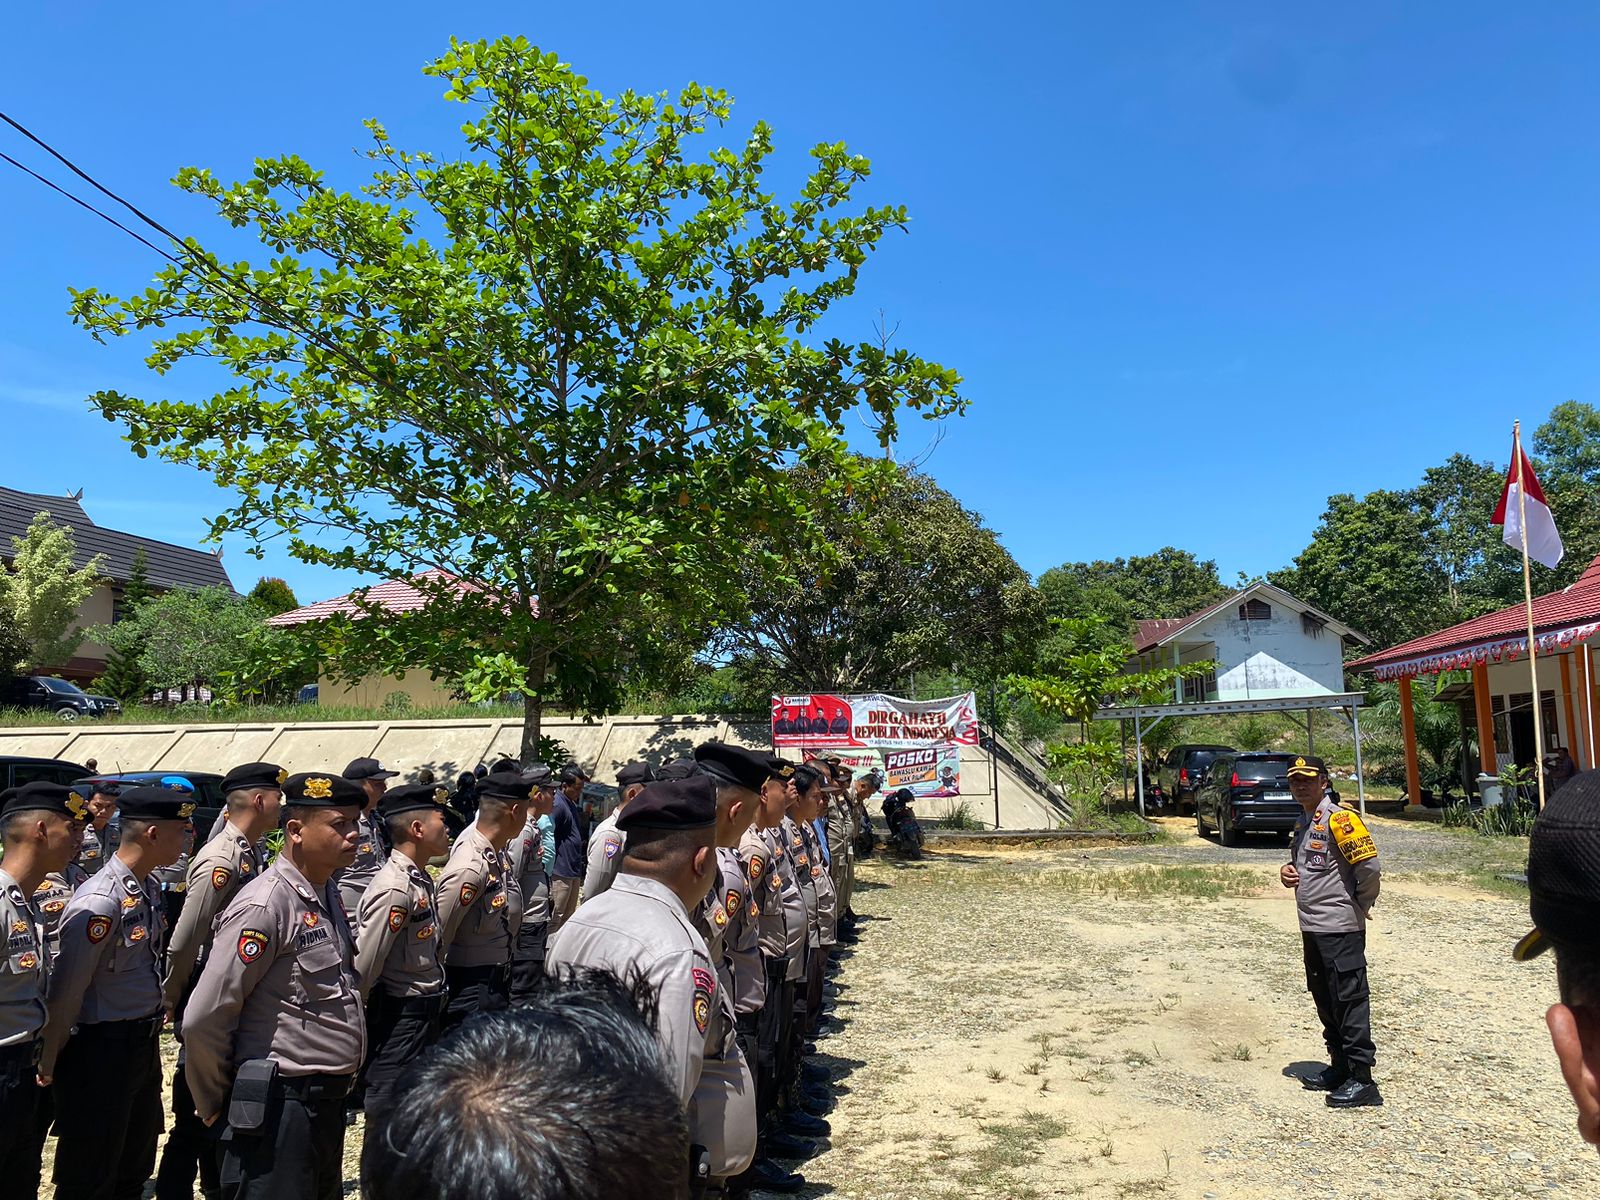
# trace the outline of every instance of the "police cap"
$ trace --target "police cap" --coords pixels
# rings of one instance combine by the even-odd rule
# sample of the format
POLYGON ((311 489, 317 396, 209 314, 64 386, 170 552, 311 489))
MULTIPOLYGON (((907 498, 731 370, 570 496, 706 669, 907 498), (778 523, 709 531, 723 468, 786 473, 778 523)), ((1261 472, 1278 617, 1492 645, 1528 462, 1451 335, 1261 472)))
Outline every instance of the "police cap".
POLYGON ((410 784, 387 790, 377 805, 378 813, 386 819, 406 813, 445 807, 449 795, 448 788, 433 784, 410 784))
POLYGON ((759 791, 769 774, 766 762, 766 755, 720 741, 709 741, 695 748, 693 756, 703 772, 723 783, 743 787, 752 791, 759 791))
POLYGON ((282 789, 289 776, 287 770, 278 764, 265 762, 253 762, 236 766, 230 770, 221 782, 221 789, 224 794, 237 790, 256 789, 282 789))
POLYGON ((283 785, 285 804, 291 807, 365 807, 368 795, 359 784, 331 772, 306 772, 290 776, 283 785))
POLYGON ((1322 758, 1312 755, 1301 755, 1296 757, 1287 770, 1288 777, 1320 777, 1326 774, 1326 768, 1322 758))
POLYGON ((343 777, 348 780, 358 782, 368 779, 387 780, 398 776, 400 772, 384 769, 376 758, 364 757, 351 760, 343 773, 343 777))
POLYGON ((123 819, 138 818, 148 820, 187 820, 195 812, 196 804, 192 792, 173 787, 155 786, 135 786, 123 790, 119 795, 118 808, 123 819))
POLYGON ((1600 952, 1600 769, 1577 774, 1548 799, 1530 834, 1527 871, 1530 916, 1535 927, 1518 942, 1512 954, 1520 962, 1538 956, 1552 944, 1582 949, 1590 953, 1600 952))
POLYGON ((86 821, 89 815, 86 797, 78 786, 71 786, 39 780, 0 792, 0 819, 24 811, 42 810, 55 812, 78 821, 86 821))
POLYGON ((641 762, 634 762, 625 765, 616 773, 616 781, 619 788, 624 788, 638 784, 650 783, 655 777, 655 770, 651 765, 641 762))
POLYGON ((685 779, 652 781, 630 802, 617 819, 617 828, 625 832, 636 829, 673 830, 692 830, 713 826, 716 821, 716 805, 714 783, 707 775, 696 775, 685 779))
POLYGON ((479 781, 476 789, 478 797, 499 799, 511 802, 525 802, 530 799, 534 783, 519 770, 492 772, 479 781))

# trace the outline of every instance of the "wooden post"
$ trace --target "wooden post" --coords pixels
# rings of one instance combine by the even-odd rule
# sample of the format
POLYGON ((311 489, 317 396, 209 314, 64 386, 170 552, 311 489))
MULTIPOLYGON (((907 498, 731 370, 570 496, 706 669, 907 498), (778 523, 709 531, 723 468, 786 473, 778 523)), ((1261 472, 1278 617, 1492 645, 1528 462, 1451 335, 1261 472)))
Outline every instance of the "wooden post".
POLYGON ((1578 660, 1579 718, 1581 753, 1579 757, 1580 769, 1589 769, 1596 765, 1597 760, 1594 744, 1594 711, 1590 651, 1587 643, 1581 642, 1574 647, 1574 654, 1581 656, 1578 660))
MULTIPOLYGON (((1564 710, 1567 732, 1566 744, 1570 752, 1575 751, 1578 744, 1578 739, 1573 698, 1571 663, 1571 652, 1559 655, 1564 710)), ((1574 753, 1575 760, 1579 757, 1574 753)))
POLYGON ((1402 676, 1399 681, 1399 696, 1407 787, 1407 798, 1410 805, 1421 805, 1420 775, 1416 741, 1411 678, 1402 676))
POLYGON ((1491 705, 1486 662, 1474 663, 1472 670, 1474 687, 1475 708, 1480 746, 1480 772, 1491 775, 1498 775, 1491 705))

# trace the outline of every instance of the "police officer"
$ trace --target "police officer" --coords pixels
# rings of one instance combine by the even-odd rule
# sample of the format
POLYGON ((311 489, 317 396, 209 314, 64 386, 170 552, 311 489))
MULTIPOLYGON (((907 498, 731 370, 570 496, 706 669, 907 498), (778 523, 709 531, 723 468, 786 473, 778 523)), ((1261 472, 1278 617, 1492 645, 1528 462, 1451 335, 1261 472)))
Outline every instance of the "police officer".
POLYGON ((565 967, 603 968, 623 978, 640 977, 654 988, 658 998, 657 1036, 667 1062, 669 1077, 688 1113, 692 1156, 690 1178, 699 1187, 713 1194, 724 1190, 726 1177, 740 1173, 750 1163, 756 1145, 752 1093, 736 1096, 718 1082, 743 1063, 730 1024, 722 1018, 722 987, 705 942, 692 923, 691 914, 719 879, 715 847, 717 804, 713 781, 703 774, 680 780, 657 780, 647 785, 618 820, 628 837, 623 866, 611 889, 584 906, 551 938, 546 968, 555 974, 565 967), (708 1065, 716 1086, 700 1086, 708 1065))
POLYGON ((854 913, 850 906, 853 891, 856 830, 850 793, 853 787, 852 772, 848 766, 839 763, 833 769, 835 789, 829 797, 826 813, 826 840, 830 855, 830 873, 836 894, 837 926, 837 941, 849 944, 856 942, 854 913))
POLYGON ((1287 772, 1291 793, 1304 810, 1292 839, 1291 861, 1280 870, 1281 883, 1295 891, 1308 987, 1314 999, 1332 1062, 1318 1075, 1303 1081, 1308 1088, 1328 1091, 1327 1106, 1340 1108, 1381 1105, 1382 1098, 1372 1076, 1375 1054, 1370 1025, 1370 1003, 1365 952, 1365 925, 1380 890, 1378 851, 1361 817, 1336 805, 1328 794, 1328 777, 1321 758, 1298 756, 1287 772))
POLYGON ((243 886, 215 926, 213 945, 185 1010, 186 1077, 199 1113, 208 1126, 223 1122, 221 1178, 223 1200, 294 1196, 312 1200, 340 1200, 346 1101, 365 1053, 366 1029, 354 959, 354 940, 332 876, 353 861, 359 842, 359 818, 367 797, 361 787, 329 772, 292 774, 284 784, 284 847, 271 866, 243 886))
POLYGON ((588 840, 587 867, 583 885, 583 900, 590 900, 609 888, 620 866, 625 837, 617 828, 617 819, 630 802, 656 774, 649 764, 636 762, 627 764, 618 771, 616 778, 620 796, 619 803, 610 814, 596 825, 588 840))
POLYGON ((405 1067, 437 1038, 446 1000, 444 969, 439 954, 437 893, 426 864, 450 850, 447 788, 418 784, 390 789, 378 803, 377 817, 387 823, 391 854, 363 895, 358 927, 356 964, 366 1001, 370 1051, 364 1071, 365 1107, 370 1121, 385 1111, 394 1084, 405 1067))
POLYGON ((384 769, 375 758, 359 758, 349 762, 342 777, 359 785, 366 794, 366 802, 360 820, 360 833, 356 858, 350 867, 340 872, 336 881, 342 901, 353 926, 359 909, 361 896, 388 856, 375 810, 376 806, 388 786, 388 780, 398 776, 398 772, 384 769))
POLYGON ((504 771, 488 774, 478 784, 479 809, 476 821, 456 839, 450 858, 438 880, 439 934, 450 996, 443 1026, 449 1030, 476 1011, 505 1008, 510 996, 510 961, 522 914, 522 904, 506 847, 523 830, 533 782, 520 772, 504 771))
POLYGON ((86 797, 89 807, 89 821, 84 833, 83 842, 76 864, 89 876, 99 872, 116 849, 116 827, 113 822, 121 786, 114 781, 88 780, 75 787, 86 797))
POLYGON ((170 788, 143 786, 123 789, 118 798, 123 834, 116 853, 68 902, 61 921, 60 953, 51 976, 45 1029, 38 1071, 41 1082, 54 1084, 56 1146, 54 1177, 58 1199, 138 1196, 153 1169, 162 1120, 159 1036, 163 1023, 160 965, 165 926, 160 891, 151 873, 177 860, 195 803, 191 793, 170 788))
POLYGON ((0 1179, 20 1197, 29 1200, 37 1196, 40 1168, 39 1147, 44 1137, 36 1110, 43 1091, 36 1083, 36 1067, 47 1014, 46 997, 49 964, 44 929, 27 900, 49 875, 65 872, 76 852, 78 833, 73 828, 87 823, 88 812, 85 797, 63 785, 39 781, 0 793, 0 834, 4 843, 4 859, 0 866, 0 920, 5 923, 6 949, 0 964, 0 1179))
POLYGON ((522 776, 533 788, 522 830, 508 846, 510 869, 520 892, 523 912, 512 952, 510 998, 514 1003, 529 999, 537 989, 543 975, 550 910, 550 870, 554 862, 554 838, 550 813, 554 798, 553 773, 541 762, 530 767, 522 776))
MULTIPOLYGON (((252 762, 233 767, 221 781, 224 803, 220 827, 191 859, 185 882, 186 900, 169 940, 163 1001, 181 1044, 183 1011, 203 956, 209 952, 215 918, 225 910, 235 895, 264 868, 258 845, 267 833, 277 828, 287 770, 274 762, 252 762)), ((157 1200, 190 1200, 197 1171, 204 1195, 215 1196, 220 1188, 214 1142, 202 1124, 188 1086, 185 1052, 181 1046, 172 1084, 173 1128, 164 1146, 157 1176, 157 1200)))

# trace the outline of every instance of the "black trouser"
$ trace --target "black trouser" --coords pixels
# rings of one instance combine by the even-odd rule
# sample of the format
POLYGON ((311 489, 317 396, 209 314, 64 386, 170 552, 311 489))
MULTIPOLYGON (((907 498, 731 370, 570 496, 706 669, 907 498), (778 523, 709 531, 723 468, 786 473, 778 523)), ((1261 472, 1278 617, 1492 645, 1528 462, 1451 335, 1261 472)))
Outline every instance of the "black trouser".
MULTIPOLYGON (((186 898, 186 891, 163 887, 162 891, 163 913, 169 930, 176 930, 186 898)), ((167 959, 167 949, 163 948, 162 975, 166 975, 167 959)), ((198 967, 194 974, 194 978, 198 978, 198 967)), ((190 991, 193 986, 193 980, 191 980, 190 991)))
POLYGON ((15 1187, 19 1200, 35 1200, 38 1191, 42 1137, 35 1143, 39 1103, 43 1090, 35 1083, 38 1041, 30 1041, 0 1048, 0 1180, 7 1180, 7 1188, 15 1187))
POLYGON ((394 1085, 405 1068, 438 1038, 447 997, 443 993, 425 997, 399 997, 388 994, 379 986, 374 988, 368 1001, 369 1056, 364 1070, 365 1110, 370 1123, 388 1109, 394 1085))
POLYGON ((441 1033, 454 1028, 476 1012, 504 1009, 509 1005, 510 964, 503 963, 490 966, 446 966, 446 979, 449 999, 442 1021, 441 1033))
POLYGON ((1341 1073, 1370 1083, 1375 1054, 1370 1022, 1370 1000, 1366 960, 1364 931, 1337 933, 1302 933, 1307 985, 1314 999, 1333 1067, 1341 1073))
POLYGON ((247 1133, 228 1128, 222 1138, 221 1185, 223 1200, 340 1200, 343 1193, 343 1155, 345 1135, 345 1101, 354 1080, 351 1075, 278 1078, 262 1129, 247 1133))
MULTIPOLYGON (((763 959, 766 975, 766 995, 761 1009, 754 1015, 756 1055, 750 1059, 755 1076, 758 1118, 764 1128, 776 1107, 780 1090, 780 1066, 784 1053, 786 1021, 785 977, 789 960, 785 957, 763 959)), ((740 1016, 739 1021, 742 1033, 751 1018, 740 1016)))
POLYGON ((216 1138, 199 1117, 185 1074, 185 1054, 181 1048, 172 1082, 172 1128, 162 1150, 156 1183, 156 1200, 192 1200, 195 1179, 198 1172, 202 1194, 208 1197, 217 1195, 220 1184, 216 1138))
POLYGON ((158 1016, 139 1020, 89 1023, 79 1027, 60 1052, 54 1072, 55 1127, 57 1135, 54 1176, 57 1200, 138 1200, 155 1166, 157 1142, 163 1127, 161 1100, 162 1079, 158 1043, 161 1020, 158 1016))
POLYGON ((519 930, 513 952, 511 967, 510 1000, 514 1003, 520 1003, 529 999, 538 990, 543 976, 549 925, 545 922, 530 923, 525 920, 519 930))

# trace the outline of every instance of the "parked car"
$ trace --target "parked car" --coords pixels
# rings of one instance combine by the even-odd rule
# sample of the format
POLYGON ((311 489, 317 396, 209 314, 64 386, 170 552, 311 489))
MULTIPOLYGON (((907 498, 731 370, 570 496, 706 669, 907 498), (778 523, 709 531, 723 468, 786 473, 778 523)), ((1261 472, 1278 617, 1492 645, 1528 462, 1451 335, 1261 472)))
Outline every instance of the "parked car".
POLYGON ((120 715, 123 710, 121 702, 113 697, 95 693, 88 693, 89 699, 99 704, 103 715, 120 715))
POLYGON ((1193 810, 1193 796, 1198 779, 1205 769, 1219 753, 1234 753, 1234 747, 1218 744, 1181 744, 1173 747, 1161 761, 1158 771, 1157 783, 1168 803, 1175 805, 1180 814, 1193 810))
POLYGON ((1297 756, 1291 753, 1271 752, 1230 752, 1216 755, 1206 769, 1195 795, 1196 832, 1203 838, 1214 828, 1224 846, 1238 846, 1243 834, 1261 832, 1285 835, 1292 833, 1303 811, 1289 791, 1287 771, 1297 756))
POLYGON ((68 785, 90 775, 86 768, 78 764, 63 760, 18 756, 0 756, 0 789, 15 787, 40 780, 68 785))
POLYGON ((95 717, 106 715, 108 711, 101 699, 90 696, 75 684, 59 678, 37 675, 12 679, 0 686, 0 706, 38 710, 54 714, 59 720, 72 721, 84 716, 95 717))
POLYGON ((224 806, 224 797, 220 786, 225 776, 215 773, 184 770, 118 772, 87 776, 81 772, 76 778, 88 778, 96 782, 115 782, 125 786, 161 785, 162 781, 174 777, 188 780, 194 791, 196 809, 192 817, 196 838, 196 846, 203 845, 224 806))

